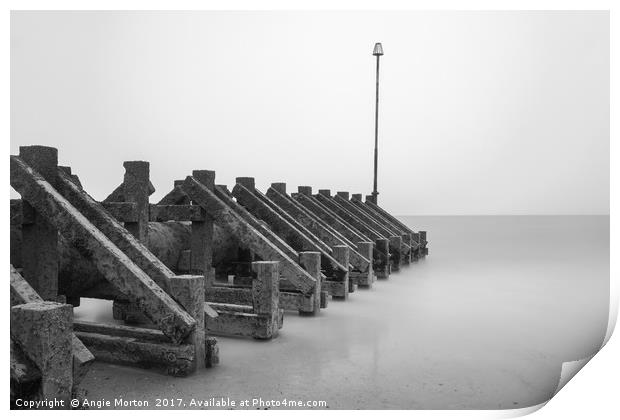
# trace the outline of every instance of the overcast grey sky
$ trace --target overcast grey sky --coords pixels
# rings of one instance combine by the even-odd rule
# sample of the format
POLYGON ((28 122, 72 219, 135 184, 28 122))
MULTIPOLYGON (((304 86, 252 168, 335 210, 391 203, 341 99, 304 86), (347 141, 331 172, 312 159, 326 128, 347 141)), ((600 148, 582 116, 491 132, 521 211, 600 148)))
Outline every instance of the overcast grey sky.
POLYGON ((609 15, 605 12, 469 12, 13 12, 11 16, 11 153, 16 153, 19 145, 44 144, 58 147, 61 164, 72 166, 91 195, 101 200, 122 181, 123 160, 150 160, 155 202, 172 188, 173 180, 183 178, 194 169, 216 169, 218 183, 233 184, 235 176, 254 176, 263 191, 271 182, 285 181, 292 190, 301 185, 369 194, 372 188, 372 171, 375 63, 371 52, 375 41, 382 41, 379 180, 380 204, 396 214, 609 214, 609 15))

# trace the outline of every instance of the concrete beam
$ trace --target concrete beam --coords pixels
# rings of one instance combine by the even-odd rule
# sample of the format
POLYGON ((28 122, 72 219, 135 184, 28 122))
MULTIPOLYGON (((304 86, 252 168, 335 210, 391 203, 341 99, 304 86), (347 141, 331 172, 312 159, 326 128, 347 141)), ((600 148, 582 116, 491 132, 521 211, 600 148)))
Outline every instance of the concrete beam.
POLYGON ((232 194, 228 194, 227 189, 220 187, 215 187, 215 195, 220 199, 254 228, 262 234, 268 239, 290 258, 295 262, 298 258, 298 253, 287 243, 279 236, 269 229, 262 223, 257 220, 253 215, 237 202, 232 199, 232 194))
POLYGON ((150 205, 150 212, 149 221, 154 222, 180 221, 205 222, 205 216, 201 207, 193 205, 150 205))
POLYGON ((279 192, 272 188, 267 189, 267 196, 277 205, 293 217, 300 223, 320 237, 323 241, 331 247, 339 245, 347 245, 351 248, 350 255, 350 261, 355 270, 363 272, 367 270, 370 263, 369 259, 366 259, 358 252, 356 247, 350 241, 341 239, 341 237, 335 234, 333 230, 322 223, 318 217, 312 215, 305 210, 289 197, 279 192))
MULTIPOLYGON (((137 303, 141 309, 157 324, 159 328, 175 342, 179 342, 193 330, 195 322, 183 309, 102 232, 65 198, 21 159, 16 156, 11 156, 11 186, 47 220, 54 225, 65 238, 83 255, 91 260, 97 267, 101 274, 121 292, 137 303)), ((102 213, 113 219, 99 206, 102 213)))
MULTIPOLYGON (((348 267, 343 266, 331 256, 331 248, 328 252, 302 232, 301 232, 269 205, 259 198, 251 191, 241 184, 239 182, 232 191, 233 195, 241 205, 256 217, 266 222, 275 233, 282 238, 294 249, 299 252, 308 251, 313 251, 320 252, 324 261, 331 270, 335 270, 348 271, 348 267)), ((325 269, 326 264, 322 264, 325 269)))
POLYGON ((197 180, 193 177, 187 177, 183 185, 183 190, 195 203, 203 207, 207 212, 221 228, 228 231, 243 241, 245 245, 261 256, 263 260, 280 261, 280 271, 302 294, 310 295, 315 291, 316 281, 295 262, 282 252, 269 240, 239 216, 212 192, 207 189, 197 180))

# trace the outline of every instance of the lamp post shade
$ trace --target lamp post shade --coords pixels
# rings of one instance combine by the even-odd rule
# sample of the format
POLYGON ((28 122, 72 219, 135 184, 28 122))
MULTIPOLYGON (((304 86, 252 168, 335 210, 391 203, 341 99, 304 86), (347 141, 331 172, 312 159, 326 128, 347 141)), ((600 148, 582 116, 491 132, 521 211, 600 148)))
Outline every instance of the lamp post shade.
POLYGON ((378 160, 378 126, 379 92, 379 68, 380 56, 384 55, 382 44, 379 42, 374 45, 373 54, 376 58, 376 95, 375 118, 375 136, 374 159, 374 166, 373 189, 371 196, 372 197, 372 201, 376 206, 378 203, 377 199, 378 195, 377 184, 378 160))
POLYGON ((374 47, 373 54, 375 56, 380 56, 384 55, 383 49, 381 43, 376 43, 374 47))

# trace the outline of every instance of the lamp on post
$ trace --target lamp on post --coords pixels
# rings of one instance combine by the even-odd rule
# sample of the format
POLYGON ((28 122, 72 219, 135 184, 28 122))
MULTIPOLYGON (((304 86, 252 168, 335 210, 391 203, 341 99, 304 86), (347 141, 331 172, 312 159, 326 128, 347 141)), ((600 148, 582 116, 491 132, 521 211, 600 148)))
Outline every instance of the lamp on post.
POLYGON ((379 71, 380 57, 384 54, 383 49, 381 43, 376 43, 373 50, 373 55, 376 56, 376 96, 375 119, 375 135, 374 158, 374 175, 373 190, 371 194, 372 198, 374 204, 378 204, 377 195, 378 197, 377 184, 377 177, 378 155, 378 119, 379 97, 379 71))

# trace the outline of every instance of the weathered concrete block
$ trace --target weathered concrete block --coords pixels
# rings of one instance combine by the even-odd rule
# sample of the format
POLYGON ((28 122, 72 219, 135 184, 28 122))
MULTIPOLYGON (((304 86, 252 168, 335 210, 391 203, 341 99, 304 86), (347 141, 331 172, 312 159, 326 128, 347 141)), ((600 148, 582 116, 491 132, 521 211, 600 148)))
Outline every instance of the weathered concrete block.
POLYGON ((271 186, 273 189, 281 194, 285 195, 287 194, 286 187, 286 183, 282 182, 278 182, 276 183, 272 183, 271 186))
MULTIPOLYGON (((43 302, 42 298, 35 291, 11 264, 10 271, 10 296, 11 306, 29 303, 43 302)), ((90 366, 94 361, 94 356, 73 334, 72 339, 73 369, 73 386, 79 384, 90 368, 90 366)))
POLYGON ((16 400, 20 399, 25 400, 35 400, 37 397, 37 392, 40 388, 41 372, 23 352, 17 343, 10 339, 10 393, 11 409, 15 409, 20 408, 15 405, 16 400))
MULTIPOLYGON (((374 275, 372 265, 369 265, 366 271, 361 272, 357 274, 357 282, 358 286, 371 287, 374 281, 374 275)), ((373 242, 358 242, 357 247, 359 253, 370 261, 373 262, 373 250, 374 246, 373 242)))
POLYGON ((279 250, 276 246, 228 207, 214 194, 203 186, 194 177, 188 177, 183 185, 183 189, 194 201, 205 209, 221 227, 240 239, 248 248, 253 250, 265 260, 279 261, 281 273, 303 294, 307 296, 313 295, 317 282, 306 272, 299 267, 298 263, 293 261, 279 250))
POLYGON ((125 222, 125 228, 137 238, 141 242, 148 247, 149 200, 150 172, 150 167, 149 162, 139 161, 126 161, 123 165, 125 169, 123 184, 123 189, 125 201, 135 204, 136 214, 136 222, 125 222))
MULTIPOLYGON (((122 251, 65 198, 18 157, 11 156, 11 185, 27 201, 48 221, 53 221, 56 227, 68 241, 83 255, 93 261, 101 273, 121 292, 135 300, 154 322, 175 341, 180 340, 192 331, 196 322, 186 313, 148 276, 122 251)), ((100 213, 111 218, 99 205, 100 213)))
POLYGON ((257 338, 263 338, 268 339, 276 336, 281 325, 279 321, 282 314, 279 307, 279 270, 277 261, 264 261, 262 262, 252 262, 252 269, 256 276, 252 283, 253 308, 255 313, 264 319, 265 327, 258 333, 254 335, 257 338))
POLYGON ((191 275, 178 275, 170 278, 171 290, 171 295, 175 300, 181 304, 186 311, 196 322, 196 326, 193 332, 185 339, 184 343, 193 345, 195 350, 194 366, 194 370, 206 367, 205 332, 205 279, 203 276, 191 275))
MULTIPOLYGON (((347 271, 341 272, 339 278, 338 282, 342 284, 342 295, 338 296, 334 295, 335 296, 343 299, 347 299, 349 294, 355 291, 355 283, 350 282, 348 269, 347 271)), ((349 267, 349 260, 350 250, 348 246, 344 245, 337 245, 333 247, 333 257, 345 267, 349 267)))
POLYGON ((389 252, 389 239, 385 238, 380 238, 375 241, 377 251, 373 262, 373 266, 377 279, 388 279, 390 271, 389 252))
MULTIPOLYGON (((204 221, 193 221, 191 231, 191 257, 190 264, 192 273, 205 276, 207 286, 211 285, 215 279, 211 277, 211 272, 213 256, 213 225, 214 221, 212 216, 202 209, 204 216, 204 221)), ((207 170, 194 170, 193 177, 205 187, 208 191, 213 191, 215 187, 215 172, 207 170)))
POLYGON ((298 186, 298 193, 303 195, 310 196, 312 195, 312 187, 308 186, 298 186))
POLYGON ((321 254, 318 252, 300 252, 300 266, 316 280, 316 286, 312 301, 307 302, 307 306, 299 310, 300 314, 318 314, 320 308, 321 286, 321 254))
POLYGON ((402 237, 398 236, 389 236, 390 250, 390 270, 396 272, 400 270, 401 259, 401 255, 402 237))
MULTIPOLYGON (((23 201, 23 214, 29 215, 33 223, 22 225, 22 253, 21 260, 26 278, 30 279, 33 287, 44 300, 56 300, 58 293, 58 266, 59 256, 57 247, 58 241, 58 232, 53 223, 37 212, 28 201, 23 201)), ((36 171, 48 182, 55 187, 57 183, 58 159, 58 152, 55 148, 43 146, 21 146, 19 151, 20 158, 36 171)))
POLYGON ((63 402, 64 408, 70 407, 69 403, 72 395, 73 381, 72 330, 73 313, 70 305, 51 302, 32 302, 11 307, 11 336, 30 360, 37 366, 41 373, 41 386, 40 391, 42 398, 50 400, 57 399, 63 402))
POLYGON ((236 184, 238 184, 242 185, 249 190, 252 191, 255 189, 255 179, 252 177, 237 177, 236 180, 236 184))

